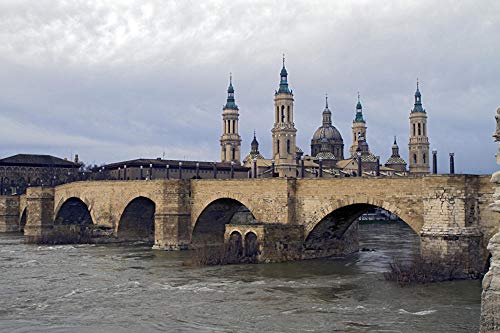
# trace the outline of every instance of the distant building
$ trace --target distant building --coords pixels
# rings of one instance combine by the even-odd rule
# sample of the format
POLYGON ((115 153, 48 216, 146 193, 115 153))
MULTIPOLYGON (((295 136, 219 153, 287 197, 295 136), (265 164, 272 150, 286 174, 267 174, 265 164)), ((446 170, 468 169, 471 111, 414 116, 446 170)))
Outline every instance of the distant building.
POLYGON ((78 160, 78 155, 75 156, 75 162, 48 155, 20 154, 0 159, 0 191, 2 195, 11 194, 23 194, 28 186, 47 186, 56 185, 76 180, 80 178, 79 171, 81 165, 78 160))
POLYGON ((113 163, 94 168, 92 171, 92 179, 97 180, 138 180, 171 179, 211 179, 248 178, 250 169, 235 163, 230 163, 198 161, 171 160, 158 159, 137 159, 113 163))

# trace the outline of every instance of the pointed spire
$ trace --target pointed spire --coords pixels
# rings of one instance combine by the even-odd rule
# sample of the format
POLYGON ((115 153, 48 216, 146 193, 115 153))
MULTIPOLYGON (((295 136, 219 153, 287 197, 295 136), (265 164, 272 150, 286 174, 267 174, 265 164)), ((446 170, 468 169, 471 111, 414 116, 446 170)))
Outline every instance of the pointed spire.
POLYGON ((227 91, 228 95, 226 104, 224 107, 224 109, 229 109, 238 110, 238 107, 235 102, 234 93, 234 89, 232 83, 232 73, 230 73, 230 77, 229 84, 227 91))
POLYGON ((254 129, 254 135, 253 139, 251 143, 251 154, 259 154, 259 144, 256 138, 256 133, 254 129))
POLYGON ((412 112, 425 112, 425 111, 422 106, 421 95, 419 88, 419 81, 417 77, 416 89, 415 96, 414 94, 415 100, 414 107, 412 110, 412 112))
POLYGON ((285 54, 283 54, 283 66, 280 73, 280 80, 279 91, 278 89, 277 93, 285 93, 289 94, 292 92, 289 90, 287 78, 288 74, 286 69, 285 66, 285 54))
POLYGON ((357 98, 358 96, 358 101, 356 107, 356 114, 355 118, 353 122, 365 122, 363 118, 362 110, 362 106, 360 100, 360 93, 358 92, 357 98))
POLYGON ((399 148, 397 144, 396 137, 395 135, 394 138, 394 142, 392 148, 392 156, 390 157, 400 157, 399 152, 399 148))
POLYGON ((322 122, 322 126, 324 127, 328 127, 332 126, 331 113, 330 109, 329 111, 328 100, 328 94, 326 94, 325 99, 325 108, 322 114, 323 117, 322 122))

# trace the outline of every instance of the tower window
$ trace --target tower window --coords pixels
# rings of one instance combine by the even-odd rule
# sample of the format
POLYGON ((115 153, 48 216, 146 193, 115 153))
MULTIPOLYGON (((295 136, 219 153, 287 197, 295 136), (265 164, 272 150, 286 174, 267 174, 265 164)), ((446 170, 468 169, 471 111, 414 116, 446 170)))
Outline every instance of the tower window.
POLYGON ((423 135, 426 136, 426 124, 424 123, 422 124, 423 128, 423 135))
POLYGON ((277 124, 279 121, 279 106, 276 106, 276 120, 275 120, 277 124))
POLYGON ((423 157, 423 162, 424 164, 427 163, 426 160, 426 154, 424 153, 422 157, 423 157))
POLYGON ((414 122, 413 127, 413 136, 416 136, 416 126, 414 122))
POLYGON ((290 154, 290 140, 287 140, 287 153, 290 154))
POLYGON ((413 154, 413 158, 415 165, 417 162, 417 154, 413 154))
POLYGON ((232 160, 235 160, 235 149, 233 146, 232 151, 232 160))
POLYGON ((280 141, 278 138, 277 143, 277 152, 279 155, 280 151, 280 141))
POLYGON ((421 135, 421 125, 422 124, 418 123, 418 135, 421 135))
POLYGON ((290 106, 287 106, 287 121, 290 122, 290 106))
POLYGON ((282 105, 281 110, 281 122, 284 122, 285 117, 284 113, 284 109, 285 109, 284 105, 282 105))

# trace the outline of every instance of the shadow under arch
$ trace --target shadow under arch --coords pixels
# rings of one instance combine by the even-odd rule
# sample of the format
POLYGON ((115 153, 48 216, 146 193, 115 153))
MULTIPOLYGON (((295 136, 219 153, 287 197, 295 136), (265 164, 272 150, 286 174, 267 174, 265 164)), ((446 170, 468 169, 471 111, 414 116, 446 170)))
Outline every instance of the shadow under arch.
POLYGON ((71 197, 63 202, 58 209, 55 215, 54 225, 78 225, 83 226, 88 225, 92 225, 93 221, 89 210, 87 205, 80 199, 75 197, 71 197))
POLYGON ((118 225, 116 235, 120 240, 135 241, 146 241, 151 243, 154 242, 154 227, 156 204, 151 199, 140 196, 130 201, 121 215, 118 225))
POLYGON ((221 198, 213 201, 205 207, 205 208, 200 214, 195 223, 192 234, 191 243, 193 246, 220 245, 224 243, 225 228, 226 224, 253 224, 258 223, 250 210, 238 200, 227 198, 221 198))
MULTIPOLYGON (((304 242, 304 254, 306 258, 318 258, 352 253, 358 251, 358 236, 357 229, 358 225, 354 222, 363 215, 371 210, 378 208, 395 215, 394 213, 384 208, 373 204, 357 203, 341 207, 329 213, 318 222, 309 233, 304 242)), ((398 214, 398 219, 404 222, 417 235, 419 234, 412 225, 404 220, 398 214)))

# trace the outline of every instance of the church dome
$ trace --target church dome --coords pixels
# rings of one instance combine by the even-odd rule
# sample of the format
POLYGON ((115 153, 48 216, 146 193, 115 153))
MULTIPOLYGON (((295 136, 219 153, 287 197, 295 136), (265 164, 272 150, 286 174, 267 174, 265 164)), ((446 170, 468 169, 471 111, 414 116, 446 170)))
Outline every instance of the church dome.
POLYGON ((342 137, 340 133, 336 128, 335 126, 320 126, 316 131, 313 136, 312 140, 316 140, 320 141, 324 137, 329 140, 336 141, 343 141, 342 137))

